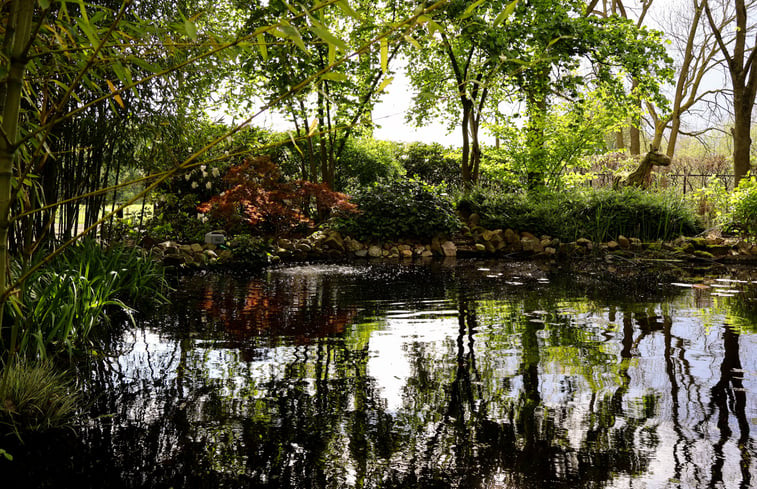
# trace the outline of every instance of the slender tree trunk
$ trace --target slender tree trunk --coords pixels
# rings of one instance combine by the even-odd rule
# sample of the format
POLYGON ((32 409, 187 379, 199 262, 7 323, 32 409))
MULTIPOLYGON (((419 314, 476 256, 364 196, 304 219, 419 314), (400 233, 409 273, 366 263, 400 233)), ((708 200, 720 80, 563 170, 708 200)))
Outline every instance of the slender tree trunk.
MULTIPOLYGON (((321 131, 320 138, 320 146, 321 180, 325 184, 330 185, 329 180, 328 147, 326 135, 321 131)), ((320 130, 324 125, 324 120, 325 116, 324 111, 324 98, 321 90, 318 90, 318 97, 317 110, 318 124, 317 126, 320 130)))
POLYGON ((471 154, 470 152, 471 183, 474 183, 478 181, 480 168, 481 152, 478 134, 478 123, 476 122, 474 117, 471 117, 471 154))
MULTIPOLYGON (((10 50, 9 54, 10 67, 5 84, 5 96, 2 102, 2 129, 3 133, 0 137, 0 295, 5 294, 8 282, 8 246, 13 168, 17 139, 17 132, 22 94, 22 86, 27 62, 25 50, 27 49, 31 35, 32 21, 35 2, 27 0, 17 0, 12 3, 6 26, 6 36, 13 36, 13 41, 9 43, 10 50)), ((3 299, 0 303, 0 328, 2 325, 2 319, 5 301, 3 299)))
POLYGON ((750 159, 751 135, 750 134, 752 104, 748 104, 740 94, 734 92, 734 126, 732 131, 734 146, 733 159, 734 157, 734 171, 735 185, 738 185, 741 179, 748 173, 751 168, 750 159))
POLYGON ((462 130, 463 144, 462 148, 461 169, 463 185, 467 186, 472 183, 472 179, 470 161, 469 120, 470 122, 472 105, 467 99, 462 99, 463 111, 462 130))
POLYGON ((681 121, 680 116, 675 112, 671 121, 671 127, 669 135, 667 148, 666 153, 667 157, 673 158, 675 151, 677 140, 680 130, 681 121))
MULTIPOLYGON (((630 147, 629 145, 630 154, 635 155, 641 155, 641 133, 639 127, 640 121, 637 115, 632 122, 629 128, 630 136, 630 147)), ((634 79, 632 82, 632 91, 638 87, 638 80, 634 79)), ((641 101, 639 99, 636 105, 641 105, 641 101)))
POLYGON ((616 149, 621 150, 625 148, 625 144, 624 137, 622 130, 618 130, 615 134, 615 143, 616 149))
POLYGON ((529 164, 527 178, 527 186, 529 190, 534 190, 544 186, 545 175, 547 172, 544 159, 544 129, 547 113, 547 102, 544 94, 529 94, 527 106, 529 116, 526 140, 531 161, 529 164))

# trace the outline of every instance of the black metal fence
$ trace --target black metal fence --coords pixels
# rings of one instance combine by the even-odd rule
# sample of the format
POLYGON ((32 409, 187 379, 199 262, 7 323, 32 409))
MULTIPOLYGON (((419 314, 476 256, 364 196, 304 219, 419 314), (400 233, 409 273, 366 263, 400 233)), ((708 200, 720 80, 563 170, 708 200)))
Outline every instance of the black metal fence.
MULTIPOLYGON (((728 191, 733 190, 734 184, 734 174, 706 173, 675 173, 653 172, 652 177, 651 188, 668 189, 674 189, 686 194, 707 186, 709 180, 713 177, 717 178, 728 191)), ((614 179, 618 176, 613 173, 598 173, 586 184, 594 188, 613 187, 614 179)))

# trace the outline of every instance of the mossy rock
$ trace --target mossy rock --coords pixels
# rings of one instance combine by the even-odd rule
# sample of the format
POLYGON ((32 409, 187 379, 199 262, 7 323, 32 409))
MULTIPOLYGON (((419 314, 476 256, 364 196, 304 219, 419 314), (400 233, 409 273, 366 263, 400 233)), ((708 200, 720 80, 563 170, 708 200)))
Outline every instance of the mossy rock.
POLYGON ((703 250, 707 248, 708 244, 707 245, 707 240, 704 238, 691 238, 690 241, 691 244, 698 249, 703 250))
POLYGON ((693 254, 696 257, 710 260, 715 258, 713 254, 703 250, 695 250, 693 254))
POLYGON ((724 256, 729 255, 731 250, 730 246, 724 245, 708 245, 704 251, 708 252, 715 256, 724 256))

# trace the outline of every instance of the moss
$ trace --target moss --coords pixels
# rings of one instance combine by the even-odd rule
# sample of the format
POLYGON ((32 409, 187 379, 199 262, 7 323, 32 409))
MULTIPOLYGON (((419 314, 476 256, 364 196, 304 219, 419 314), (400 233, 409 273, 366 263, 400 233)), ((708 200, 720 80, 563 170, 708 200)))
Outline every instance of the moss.
POLYGON ((714 255, 706 251, 702 250, 695 250, 693 254, 695 256, 699 258, 710 259, 714 259, 714 255))

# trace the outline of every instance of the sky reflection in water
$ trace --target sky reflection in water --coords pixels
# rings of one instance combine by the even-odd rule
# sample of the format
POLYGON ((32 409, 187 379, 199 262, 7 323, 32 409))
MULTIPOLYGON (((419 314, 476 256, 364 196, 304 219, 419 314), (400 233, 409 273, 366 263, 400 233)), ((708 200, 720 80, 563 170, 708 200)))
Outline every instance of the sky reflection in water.
POLYGON ((125 333, 117 356, 97 365, 88 388, 94 400, 93 418, 74 431, 28 440, 25 447, 15 447, 16 463, 1 468, 17 476, 19 487, 156 487, 572 487, 750 487, 756 474, 754 429, 757 424, 755 334, 757 286, 746 271, 701 281, 658 284, 651 276, 606 282, 539 270, 536 266, 461 261, 454 265, 303 266, 274 270, 254 279, 211 274, 183 279, 171 308, 125 333))

